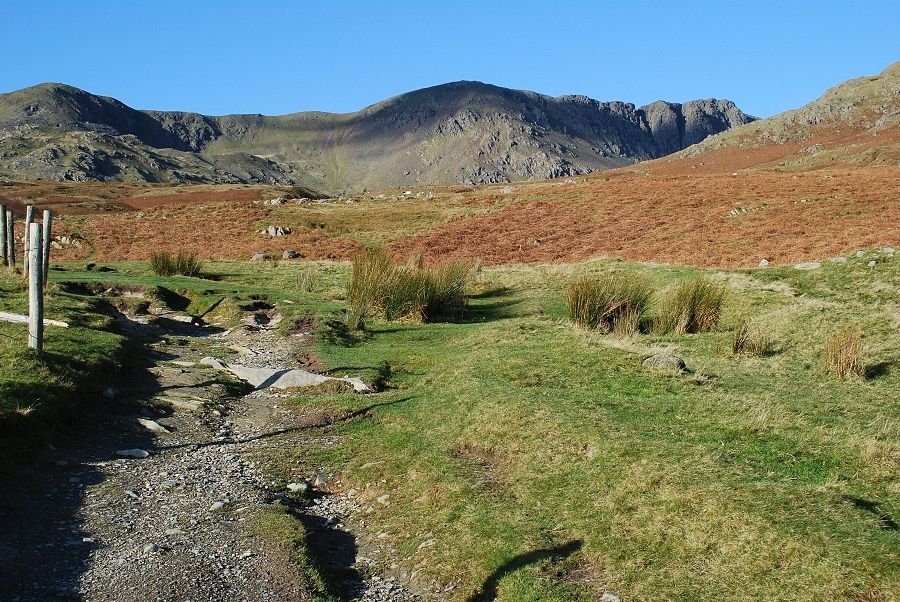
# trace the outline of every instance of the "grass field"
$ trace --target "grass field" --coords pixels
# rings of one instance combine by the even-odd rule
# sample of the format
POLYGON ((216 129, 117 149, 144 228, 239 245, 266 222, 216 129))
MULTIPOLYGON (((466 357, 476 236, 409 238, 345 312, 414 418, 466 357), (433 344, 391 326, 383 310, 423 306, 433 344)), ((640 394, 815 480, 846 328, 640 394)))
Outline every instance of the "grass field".
POLYGON ((144 263, 115 264, 116 273, 54 272, 54 279, 170 287, 191 299, 197 314, 219 296, 267 295, 289 319, 314 314, 319 322, 315 358, 333 374, 355 373, 386 385, 375 395, 332 394, 296 397, 296 410, 336 412, 371 407, 358 419, 328 427, 339 446, 279 450, 263 458, 273 472, 324 467, 371 510, 356 520, 362 536, 389 541, 397 550, 397 572, 460 600, 592 600, 609 589, 631 600, 680 599, 895 600, 900 582, 900 407, 897 392, 900 388, 900 262, 872 250, 809 272, 786 268, 723 271, 603 260, 578 264, 492 267, 480 272, 463 319, 454 323, 370 322, 363 332, 344 328, 346 263, 206 264, 207 279, 151 277, 144 263), (646 277, 660 296, 679 280, 703 273, 729 288, 723 316, 713 332, 692 335, 646 334, 621 337, 575 327, 566 315, 565 288, 577 276, 613 272, 646 277), (823 373, 824 345, 831 334, 852 325, 862 331, 865 377, 840 378, 823 373), (772 354, 732 354, 731 326, 747 316, 774 341, 772 354), (661 349, 675 349, 690 369, 681 375, 646 371, 642 359, 661 349))

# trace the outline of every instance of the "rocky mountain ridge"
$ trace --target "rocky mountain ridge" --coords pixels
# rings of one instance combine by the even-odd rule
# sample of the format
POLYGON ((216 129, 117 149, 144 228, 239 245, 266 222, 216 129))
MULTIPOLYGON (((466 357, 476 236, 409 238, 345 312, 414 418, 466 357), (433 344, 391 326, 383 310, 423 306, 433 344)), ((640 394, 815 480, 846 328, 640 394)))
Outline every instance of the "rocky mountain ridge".
POLYGON ((336 191, 413 184, 476 184, 577 175, 668 155, 730 128, 753 121, 730 101, 710 99, 678 103, 658 101, 639 108, 621 101, 602 102, 583 96, 550 97, 532 92, 506 89, 478 82, 455 82, 400 95, 351 114, 308 112, 279 116, 248 115, 208 116, 188 112, 136 110, 119 101, 60 84, 44 84, 0 96, 0 176, 11 179, 147 181, 151 182, 300 184, 322 190, 336 191))

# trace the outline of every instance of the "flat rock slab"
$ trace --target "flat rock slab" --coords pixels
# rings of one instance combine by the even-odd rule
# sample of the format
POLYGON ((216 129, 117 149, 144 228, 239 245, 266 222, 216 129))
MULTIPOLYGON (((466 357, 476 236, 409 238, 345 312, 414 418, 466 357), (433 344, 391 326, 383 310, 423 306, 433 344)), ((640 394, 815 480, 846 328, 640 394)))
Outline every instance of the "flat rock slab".
POLYGON ((339 378, 320 375, 300 369, 270 368, 258 368, 245 366, 237 364, 229 364, 216 358, 206 357, 199 363, 229 372, 257 389, 272 388, 284 389, 309 387, 319 385, 328 381, 339 381, 349 383, 358 393, 371 392, 371 388, 358 377, 339 378))

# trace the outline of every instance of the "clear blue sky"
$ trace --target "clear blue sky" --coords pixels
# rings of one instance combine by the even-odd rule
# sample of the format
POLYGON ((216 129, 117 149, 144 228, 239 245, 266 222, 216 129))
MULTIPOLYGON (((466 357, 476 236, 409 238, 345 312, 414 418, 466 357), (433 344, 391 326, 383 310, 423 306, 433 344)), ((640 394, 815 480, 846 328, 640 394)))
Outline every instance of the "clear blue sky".
POLYGON ((119 99, 136 108, 192 110, 208 114, 249 113, 280 114, 304 110, 351 111, 402 92, 464 78, 555 95, 579 93, 601 100, 625 100, 640 105, 660 98, 672 101, 711 97, 734 99, 747 113, 766 116, 807 103, 832 85, 854 76, 874 74, 900 58, 900 0, 859 2, 766 0, 752 2, 604 1, 511 1, 293 2, 186 0, 178 1, 2 0, 3 31, 0 35, 0 91, 8 91, 47 81, 63 82, 119 99))

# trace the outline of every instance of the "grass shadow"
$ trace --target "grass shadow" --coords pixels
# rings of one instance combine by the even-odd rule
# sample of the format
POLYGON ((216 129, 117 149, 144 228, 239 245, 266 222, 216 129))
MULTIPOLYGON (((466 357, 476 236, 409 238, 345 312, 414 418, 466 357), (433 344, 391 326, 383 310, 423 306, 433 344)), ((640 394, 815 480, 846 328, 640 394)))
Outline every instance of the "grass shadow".
POLYGON ((890 531, 900 531, 900 526, 892 516, 888 513, 877 503, 867 499, 861 498, 855 496, 845 495, 844 499, 849 502, 858 509, 874 516, 882 529, 890 531))
POLYGON ((567 557, 581 549, 583 545, 583 540, 573 540, 564 544, 548 548, 543 548, 517 555, 493 571, 475 593, 467 599, 467 602, 491 602, 497 598, 499 582, 506 576, 526 566, 547 560, 557 561, 567 557))

